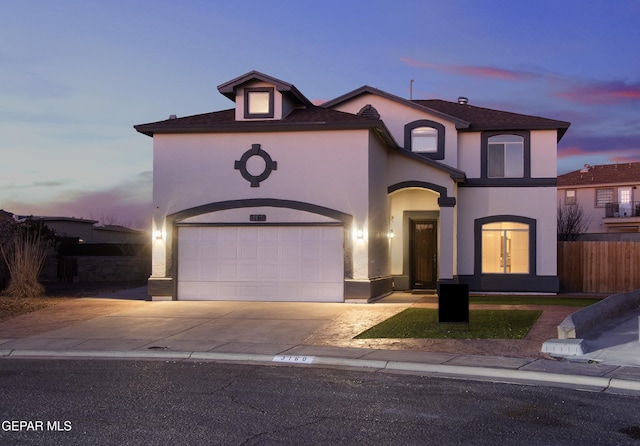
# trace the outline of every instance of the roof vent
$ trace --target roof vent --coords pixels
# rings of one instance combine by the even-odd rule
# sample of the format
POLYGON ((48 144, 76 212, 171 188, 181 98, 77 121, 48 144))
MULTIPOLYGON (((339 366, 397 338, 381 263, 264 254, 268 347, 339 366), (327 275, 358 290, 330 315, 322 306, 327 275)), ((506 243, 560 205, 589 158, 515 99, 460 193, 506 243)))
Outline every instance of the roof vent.
POLYGON ((358 113, 359 116, 362 116, 368 118, 380 119, 380 115, 378 111, 370 104, 368 104, 363 107, 362 107, 358 113))
POLYGON ((169 119, 177 119, 177 115, 173 114, 172 113, 169 117, 169 119))
POLYGON ((461 96, 459 97, 458 98, 458 104, 465 105, 469 104, 468 103, 468 98, 466 97, 461 96))
POLYGON ((592 167, 590 164, 586 163, 585 163, 583 168, 579 171, 582 173, 586 173, 590 171, 592 167))

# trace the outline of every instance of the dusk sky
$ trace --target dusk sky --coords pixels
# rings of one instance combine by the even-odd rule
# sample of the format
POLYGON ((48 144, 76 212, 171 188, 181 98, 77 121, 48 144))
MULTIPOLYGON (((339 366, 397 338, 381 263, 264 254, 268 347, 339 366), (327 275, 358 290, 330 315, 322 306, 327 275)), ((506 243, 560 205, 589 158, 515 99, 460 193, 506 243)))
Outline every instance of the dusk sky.
POLYGON ((184 116, 232 108, 234 104, 216 91, 216 86, 254 69, 295 85, 304 95, 315 102, 332 99, 366 84, 408 99, 411 78, 414 99, 441 99, 454 101, 460 96, 469 97, 469 104, 572 122, 558 149, 558 174, 578 169, 583 166, 640 160, 640 0, 459 0, 379 1, 375 0, 273 1, 184 1, 0 0, 0 209, 18 214, 75 217, 142 228, 150 222, 152 171, 152 139, 136 132, 132 125, 167 119, 171 114, 184 116))

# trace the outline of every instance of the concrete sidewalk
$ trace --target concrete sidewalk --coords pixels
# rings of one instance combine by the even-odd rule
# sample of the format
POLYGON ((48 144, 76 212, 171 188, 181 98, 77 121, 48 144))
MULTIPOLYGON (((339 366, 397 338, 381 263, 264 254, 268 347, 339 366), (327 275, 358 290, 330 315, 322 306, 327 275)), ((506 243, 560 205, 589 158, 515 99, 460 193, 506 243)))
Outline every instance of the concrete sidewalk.
POLYGON ((525 340, 356 340, 354 336, 409 307, 434 307, 433 298, 405 293, 396 293, 374 304, 243 302, 151 302, 142 300, 146 295, 146 288, 141 288, 92 298, 75 299, 0 323, 0 356, 7 358, 45 357, 239 361, 257 363, 354 367, 380 371, 404 372, 508 382, 546 383, 600 391, 640 393, 640 348, 636 315, 635 334, 631 323, 613 327, 593 342, 595 351, 574 360, 557 360, 540 353, 542 343, 572 308, 551 309, 543 313, 542 321, 525 340))

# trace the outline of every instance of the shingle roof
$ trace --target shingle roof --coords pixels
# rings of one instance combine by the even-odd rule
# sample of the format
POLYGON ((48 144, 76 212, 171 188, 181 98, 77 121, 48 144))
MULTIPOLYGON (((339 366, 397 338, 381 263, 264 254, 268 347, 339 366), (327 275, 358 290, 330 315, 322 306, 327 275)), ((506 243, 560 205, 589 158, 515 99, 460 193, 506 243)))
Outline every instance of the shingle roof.
POLYGON ((365 115, 356 115, 316 106, 311 106, 306 108, 294 110, 284 118, 279 120, 235 121, 235 109, 230 109, 221 111, 165 120, 151 123, 133 126, 138 132, 151 136, 155 133, 170 133, 240 131, 289 130, 298 126, 318 126, 328 128, 364 128, 377 127, 381 125, 381 121, 373 116, 365 115))
POLYGON ((427 100, 408 100, 366 85, 327 102, 321 106, 331 108, 362 95, 368 94, 377 95, 398 102, 425 110, 455 123, 458 130, 463 131, 506 130, 558 130, 558 142, 566 132, 570 124, 569 122, 485 108, 464 104, 435 99, 427 100))
POLYGON ((628 184, 640 184, 640 162, 634 162, 630 163, 613 164, 590 166, 586 165, 585 168, 571 172, 558 176, 557 183, 559 187, 566 186, 579 186, 603 184, 623 183, 628 184))
POLYGON ((499 130, 558 129, 558 140, 562 137, 570 125, 568 122, 539 117, 491 109, 453 102, 435 99, 430 100, 413 100, 412 102, 422 106, 460 119, 466 121, 470 124, 468 128, 459 130, 464 131, 499 130))

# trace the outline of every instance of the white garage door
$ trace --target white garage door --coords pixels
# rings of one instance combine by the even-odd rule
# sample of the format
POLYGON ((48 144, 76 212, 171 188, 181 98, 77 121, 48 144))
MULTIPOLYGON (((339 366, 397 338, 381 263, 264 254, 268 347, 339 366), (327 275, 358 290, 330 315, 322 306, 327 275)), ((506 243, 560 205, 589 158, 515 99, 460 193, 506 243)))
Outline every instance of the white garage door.
POLYGON ((178 228, 178 283, 177 298, 183 300, 251 300, 274 301, 311 301, 342 302, 344 289, 343 228, 335 226, 242 226, 185 227, 178 228))

